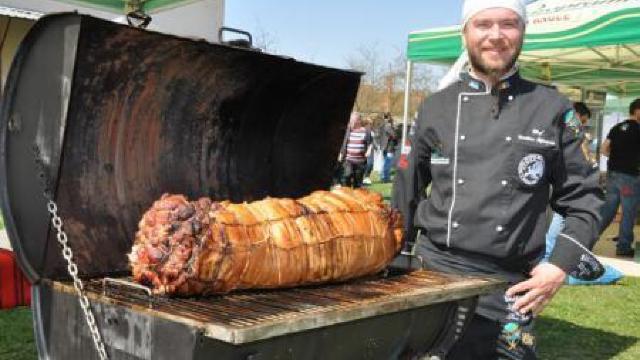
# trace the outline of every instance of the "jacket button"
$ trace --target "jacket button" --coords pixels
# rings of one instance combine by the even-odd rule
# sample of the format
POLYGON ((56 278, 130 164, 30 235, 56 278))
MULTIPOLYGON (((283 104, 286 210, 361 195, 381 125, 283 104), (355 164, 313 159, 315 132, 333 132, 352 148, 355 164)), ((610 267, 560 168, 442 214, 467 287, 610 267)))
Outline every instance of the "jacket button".
POLYGON ((497 226, 496 227, 496 231, 498 232, 502 232, 504 230, 503 226, 499 225, 497 226))
POLYGON ((512 141, 512 137, 510 136, 508 136, 504 139, 508 142, 511 142, 512 141))
POLYGON ((452 221, 452 227, 455 229, 459 228, 460 224, 458 222, 454 221, 453 223, 452 221))

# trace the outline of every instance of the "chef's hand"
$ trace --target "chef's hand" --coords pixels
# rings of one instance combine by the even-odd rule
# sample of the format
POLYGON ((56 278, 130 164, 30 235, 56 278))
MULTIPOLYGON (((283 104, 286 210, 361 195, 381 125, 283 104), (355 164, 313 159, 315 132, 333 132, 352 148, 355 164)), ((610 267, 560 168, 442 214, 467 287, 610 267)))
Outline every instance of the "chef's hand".
POLYGON ((513 305, 514 310, 524 314, 531 311, 536 315, 540 313, 549 302, 564 283, 567 274, 557 266, 550 263, 541 263, 530 272, 531 278, 525 281, 518 283, 507 290, 506 295, 511 296, 522 295, 513 305))

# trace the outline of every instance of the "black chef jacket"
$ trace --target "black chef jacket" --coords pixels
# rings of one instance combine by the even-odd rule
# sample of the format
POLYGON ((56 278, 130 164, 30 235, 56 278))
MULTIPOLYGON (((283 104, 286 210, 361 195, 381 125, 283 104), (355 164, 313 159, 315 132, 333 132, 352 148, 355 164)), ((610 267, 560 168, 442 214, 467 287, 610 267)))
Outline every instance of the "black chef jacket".
POLYGON ((581 151, 583 136, 580 123, 569 101, 552 88, 521 79, 517 72, 491 89, 467 74, 461 74, 461 80, 428 98, 421 106, 409 158, 394 181, 393 205, 401 211, 405 220, 405 233, 409 241, 415 239, 416 229, 423 235, 417 240, 429 243, 418 247, 425 252, 422 256, 442 270, 450 267, 455 273, 468 269, 473 273, 503 274, 512 283, 522 280, 539 261, 544 252, 548 205, 566 218, 565 227, 559 236, 549 261, 569 273, 575 272, 577 265, 597 240, 600 207, 603 196, 598 183, 598 172, 581 151), (430 183, 432 188, 427 196, 425 189, 430 183))

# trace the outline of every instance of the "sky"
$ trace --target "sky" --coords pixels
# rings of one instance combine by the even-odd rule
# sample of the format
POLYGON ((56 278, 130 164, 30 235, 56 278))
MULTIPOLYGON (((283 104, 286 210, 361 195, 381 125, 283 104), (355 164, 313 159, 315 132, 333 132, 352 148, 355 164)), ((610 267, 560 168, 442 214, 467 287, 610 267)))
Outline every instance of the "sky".
POLYGON ((246 30, 252 33, 255 39, 268 44, 268 51, 302 60, 329 66, 343 68, 347 67, 347 59, 355 54, 358 47, 375 48, 388 62, 405 49, 408 33, 417 30, 459 24, 462 0, 320 0, 315 1, 303 0, 227 0, 225 4, 225 25, 246 30))

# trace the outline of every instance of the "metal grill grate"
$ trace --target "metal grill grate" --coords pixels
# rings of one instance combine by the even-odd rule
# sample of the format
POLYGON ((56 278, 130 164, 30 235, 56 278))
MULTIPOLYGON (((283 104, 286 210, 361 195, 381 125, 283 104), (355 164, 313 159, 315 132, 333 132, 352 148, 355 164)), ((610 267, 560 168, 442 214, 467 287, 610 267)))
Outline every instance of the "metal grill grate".
MULTIPOLYGON (((92 299, 116 304, 155 315, 185 322, 202 328, 207 336, 228 342, 238 344, 349 321, 406 310, 441 302, 456 300, 487 292, 502 286, 500 280, 457 276, 425 271, 415 271, 410 273, 362 279, 346 283, 278 290, 244 291, 225 295, 202 298, 173 298, 151 297, 133 288, 117 286, 111 287, 103 296, 103 282, 98 280, 88 282, 87 287, 92 299)), ((64 289, 70 285, 58 283, 64 289)))

